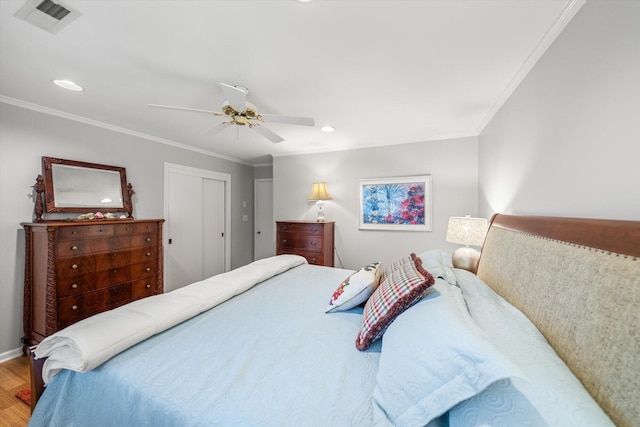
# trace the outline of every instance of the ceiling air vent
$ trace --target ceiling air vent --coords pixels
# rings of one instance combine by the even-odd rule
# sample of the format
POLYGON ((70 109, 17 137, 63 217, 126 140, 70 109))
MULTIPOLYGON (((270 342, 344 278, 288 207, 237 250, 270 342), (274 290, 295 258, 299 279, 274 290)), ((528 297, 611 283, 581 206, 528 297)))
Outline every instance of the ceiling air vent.
POLYGON ((55 34, 74 20, 81 15, 79 12, 60 2, 56 3, 50 0, 29 0, 13 15, 19 18, 51 33, 55 34))

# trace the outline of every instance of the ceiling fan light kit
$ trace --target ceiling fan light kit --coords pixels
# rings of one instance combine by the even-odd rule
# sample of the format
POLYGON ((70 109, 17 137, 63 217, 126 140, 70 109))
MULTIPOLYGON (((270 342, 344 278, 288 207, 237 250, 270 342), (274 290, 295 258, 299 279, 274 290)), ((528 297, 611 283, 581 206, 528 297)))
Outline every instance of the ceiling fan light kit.
POLYGON ((212 114, 215 116, 230 117, 230 121, 226 121, 214 126, 211 130, 216 133, 226 129, 229 125, 246 126, 255 131, 267 139, 274 143, 282 142, 285 139, 261 125, 269 122, 307 126, 315 126, 314 118, 287 116, 267 114, 262 115, 258 113, 257 108, 245 99, 249 92, 248 88, 241 86, 235 86, 224 83, 220 83, 225 99, 221 108, 221 112, 184 107, 153 104, 146 104, 150 107, 206 113, 212 114))

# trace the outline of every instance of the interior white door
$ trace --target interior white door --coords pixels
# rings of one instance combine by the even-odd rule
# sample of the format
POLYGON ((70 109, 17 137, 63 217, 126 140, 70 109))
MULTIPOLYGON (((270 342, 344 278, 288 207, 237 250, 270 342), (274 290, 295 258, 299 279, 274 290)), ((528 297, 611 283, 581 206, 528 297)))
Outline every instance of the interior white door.
POLYGON ((255 179, 254 185, 254 260, 257 260, 275 255, 275 224, 273 216, 273 179, 255 179))
POLYGON ((230 233, 230 196, 229 192, 230 176, 211 171, 165 163, 165 269, 164 289, 168 292, 230 269, 230 233))

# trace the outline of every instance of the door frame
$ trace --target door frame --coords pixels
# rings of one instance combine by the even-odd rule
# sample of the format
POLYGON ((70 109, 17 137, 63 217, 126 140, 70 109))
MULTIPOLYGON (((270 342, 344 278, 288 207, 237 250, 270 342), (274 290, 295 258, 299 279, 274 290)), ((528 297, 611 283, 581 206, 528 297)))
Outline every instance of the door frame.
MULTIPOLYGON (((231 215, 230 211, 231 203, 231 175, 224 173, 172 163, 164 162, 164 177, 163 192, 164 218, 165 218, 163 234, 163 246, 168 249, 168 242, 169 236, 168 228, 170 224, 169 211, 169 186, 168 188, 169 177, 172 172, 178 172, 189 175, 196 176, 203 178, 216 180, 224 182, 225 203, 224 212, 225 217, 224 222, 224 234, 225 238, 224 245, 224 272, 230 271, 231 262, 230 258, 231 226, 231 215)), ((168 265, 168 250, 163 255, 164 265, 168 265)), ((164 269, 163 275, 166 283, 167 277, 167 269, 164 269)))

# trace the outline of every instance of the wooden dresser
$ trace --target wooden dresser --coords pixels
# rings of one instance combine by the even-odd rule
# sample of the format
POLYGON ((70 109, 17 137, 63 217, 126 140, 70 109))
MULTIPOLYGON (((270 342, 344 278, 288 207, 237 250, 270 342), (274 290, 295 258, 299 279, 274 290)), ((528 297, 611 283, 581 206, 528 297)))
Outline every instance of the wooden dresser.
POLYGON ((135 300, 163 292, 162 219, 145 220, 121 219, 80 222, 76 221, 48 221, 33 223, 23 223, 25 235, 24 331, 23 344, 27 346, 36 344, 49 335, 84 318, 119 306, 135 300))
POLYGON ((334 267, 334 222, 298 221, 277 221, 276 251, 276 255, 287 254, 294 254, 304 256, 310 264, 320 265, 334 267))

